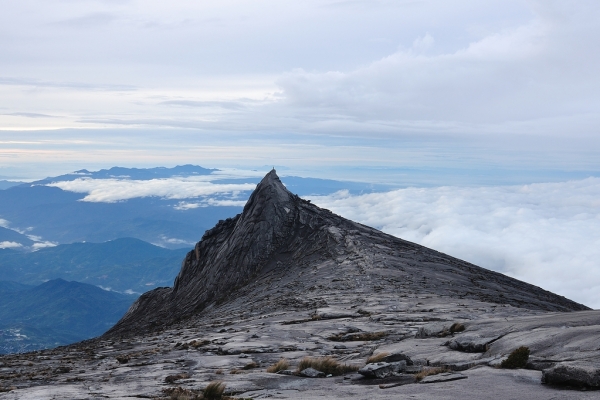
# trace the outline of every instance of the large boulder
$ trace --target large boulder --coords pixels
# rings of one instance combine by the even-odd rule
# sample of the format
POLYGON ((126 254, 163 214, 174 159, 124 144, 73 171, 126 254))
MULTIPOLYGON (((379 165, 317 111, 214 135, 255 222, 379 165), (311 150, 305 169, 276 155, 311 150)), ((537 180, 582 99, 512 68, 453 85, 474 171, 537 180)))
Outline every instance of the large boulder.
POLYGON ((359 369, 358 373, 368 378, 379 378, 379 379, 387 377, 399 372, 401 372, 406 369, 407 364, 405 360, 394 362, 384 362, 370 363, 359 369))
POLYGON ((424 325, 419 328, 415 336, 416 338, 420 338, 437 337, 441 335, 445 332, 449 332, 450 328, 453 323, 449 321, 439 322, 429 323, 424 325))
POLYGON ((381 361, 389 363, 401 361, 405 361, 407 366, 411 366, 414 364, 411 358, 403 353, 397 352, 399 353, 393 353, 388 355, 384 357, 381 361))
POLYGON ((562 362, 542 371, 542 383, 560 386, 571 386, 585 388, 600 388, 600 363, 572 362, 562 362))
POLYGON ((480 352, 484 352, 488 350, 488 345, 498 339, 499 336, 493 337, 483 337, 476 335, 462 335, 447 342, 447 345, 450 349, 459 351, 475 353, 480 352))

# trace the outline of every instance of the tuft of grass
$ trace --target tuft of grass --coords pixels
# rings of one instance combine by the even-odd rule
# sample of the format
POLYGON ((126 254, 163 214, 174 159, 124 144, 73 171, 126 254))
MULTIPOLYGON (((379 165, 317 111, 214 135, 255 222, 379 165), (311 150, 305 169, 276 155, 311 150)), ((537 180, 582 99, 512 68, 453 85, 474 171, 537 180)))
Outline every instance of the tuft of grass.
POLYGON ((204 390, 203 393, 204 398, 208 400, 218 400, 223 398, 223 394, 226 386, 222 381, 213 381, 215 382, 210 382, 204 390))
POLYGON ((268 367, 266 371, 270 373, 276 373, 280 371, 285 370, 289 368, 289 364, 287 359, 283 358, 282 358, 275 364, 269 367, 268 367))
POLYGON ((304 357, 300 362, 297 368, 297 372, 301 372, 303 370, 307 368, 312 368, 316 370, 320 371, 328 375, 330 374, 334 376, 341 375, 349 372, 353 372, 358 371, 359 367, 353 365, 343 364, 331 357, 322 357, 318 358, 308 357, 304 357))
POLYGON ((192 340, 189 344, 188 342, 189 346, 190 346, 196 349, 199 347, 201 347, 210 344, 210 341, 206 340, 192 340))
POLYGON ((427 376, 440 374, 441 373, 449 372, 450 371, 446 368, 440 367, 435 367, 431 368, 425 369, 415 375, 416 381, 420 381, 427 376))
POLYGON ((248 370, 257 368, 260 366, 257 363, 253 362, 250 363, 245 365, 242 369, 244 370, 248 370))
POLYGON ((456 322, 451 325, 449 329, 445 329, 436 336, 440 337, 444 337, 452 335, 455 333, 461 332, 465 330, 465 326, 461 323, 456 322))
POLYGON ((225 374, 224 373, 224 371, 222 369, 218 369, 215 373, 219 375, 225 374))
POLYGON ((162 390, 165 395, 171 400, 200 400, 204 399, 202 395, 194 391, 179 387, 174 388, 167 388, 162 390))
POLYGON ((190 377, 190 375, 186 373, 180 373, 182 374, 170 375, 165 378, 165 382, 171 384, 178 380, 182 379, 186 379, 190 377))
POLYGON ((521 346, 513 351, 508 357, 507 359, 503 360, 500 366, 503 368, 512 369, 523 368, 526 366, 530 353, 529 348, 525 346, 521 346))
POLYGON ((367 359, 366 364, 381 362, 383 359, 389 355, 389 353, 384 352, 376 355, 372 355, 367 359))
POLYGON ((129 362, 130 358, 129 356, 117 356, 116 359, 120 364, 124 364, 129 362))

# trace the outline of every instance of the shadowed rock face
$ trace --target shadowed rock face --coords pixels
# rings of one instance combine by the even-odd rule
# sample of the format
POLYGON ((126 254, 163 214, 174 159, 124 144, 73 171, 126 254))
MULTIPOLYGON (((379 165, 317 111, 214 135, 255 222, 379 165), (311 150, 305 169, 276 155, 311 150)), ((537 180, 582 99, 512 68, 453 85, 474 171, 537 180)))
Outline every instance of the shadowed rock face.
POLYGON ((314 306, 306 296, 309 292, 312 299, 325 292, 336 292, 341 295, 365 296, 376 291, 387 290, 396 291, 399 295, 418 292, 458 298, 472 299, 533 310, 556 311, 587 310, 584 306, 534 286, 476 266, 430 249, 405 241, 343 218, 308 202, 289 192, 273 170, 264 177, 250 197, 242 213, 219 223, 205 233, 194 249, 187 254, 173 288, 159 288, 141 296, 119 323, 108 332, 108 336, 143 332, 147 329, 164 326, 224 303, 235 301, 242 306, 252 303, 254 310, 263 312, 289 308, 289 302, 314 306))

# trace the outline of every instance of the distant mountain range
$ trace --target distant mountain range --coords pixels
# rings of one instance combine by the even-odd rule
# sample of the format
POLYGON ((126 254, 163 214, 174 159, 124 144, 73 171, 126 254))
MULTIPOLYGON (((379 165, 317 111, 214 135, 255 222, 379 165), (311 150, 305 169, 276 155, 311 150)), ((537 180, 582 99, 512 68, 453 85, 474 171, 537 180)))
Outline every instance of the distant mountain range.
POLYGON ((42 184, 60 181, 68 181, 79 178, 84 177, 99 179, 124 178, 128 179, 145 180, 167 178, 175 176, 186 177, 204 175, 209 175, 219 169, 208 169, 198 166, 188 164, 171 168, 162 167, 148 168, 135 168, 113 167, 109 169, 104 169, 97 171, 89 171, 85 169, 80 170, 67 174, 54 177, 50 177, 33 182, 31 184, 42 184))
POLYGON ((122 317, 136 297, 107 291, 92 285, 76 282, 70 282, 60 279, 54 279, 35 287, 12 282, 0 281, 0 353, 8 353, 28 351, 62 345, 93 337, 103 333, 122 317))
MULTIPOLYGON (((191 207, 180 207, 181 199, 177 199, 151 195, 113 202, 95 202, 81 201, 87 195, 46 185, 52 183, 73 181, 84 178, 95 182, 108 179, 115 181, 146 181, 153 179, 179 178, 184 179, 210 179, 211 184, 257 184, 261 176, 251 177, 237 176, 230 174, 219 174, 217 170, 190 165, 171 168, 154 168, 144 169, 116 167, 93 172, 81 170, 68 174, 10 187, 0 191, 0 225, 22 235, 9 237, 7 232, 0 232, 0 248, 8 247, 27 251, 49 245, 79 242, 101 242, 126 237, 136 238, 168 248, 179 248, 191 246, 200 239, 204 232, 221 220, 239 213, 253 186, 249 190, 236 193, 237 202, 232 203, 222 202, 217 205, 210 201, 218 196, 204 196, 202 205, 191 207), (5 241, 13 243, 1 245, 5 241)), ((341 190, 347 190, 352 193, 380 191, 387 190, 389 186, 364 183, 293 177, 283 177, 282 181, 292 190, 300 195, 326 195, 341 190)))
POLYGON ((79 243, 60 245, 28 253, 13 251, 0 251, 0 281, 14 281, 24 284, 37 285, 47 281, 58 278, 77 281, 103 287, 114 291, 140 294, 148 290, 161 286, 171 286, 183 259, 190 249, 165 249, 134 238, 124 238, 102 243, 79 243))
POLYGON ((16 181, 0 180, 0 190, 7 189, 7 188, 19 185, 26 183, 24 182, 16 181))

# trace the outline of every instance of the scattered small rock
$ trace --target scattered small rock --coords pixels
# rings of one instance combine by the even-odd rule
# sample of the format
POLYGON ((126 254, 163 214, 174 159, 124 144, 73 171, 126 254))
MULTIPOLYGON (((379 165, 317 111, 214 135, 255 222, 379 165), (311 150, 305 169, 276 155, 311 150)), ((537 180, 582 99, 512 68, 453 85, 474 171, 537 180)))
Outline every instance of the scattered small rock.
POLYGON ((434 375, 427 376, 422 379, 419 383, 435 383, 451 381, 463 379, 467 379, 467 376, 459 373, 449 372, 445 373, 442 373, 434 375))
POLYGON ((313 378, 317 378, 326 377, 325 373, 322 372, 312 368, 306 368, 300 372, 300 375, 306 377, 313 378))
POLYGON ((285 375, 295 375, 295 371, 293 370, 285 369, 287 370, 281 370, 275 373, 285 375))
POLYGON ((483 352, 487 351, 489 344, 497 339, 497 337, 482 337, 474 335, 463 335, 450 340, 447 344, 450 349, 459 351, 470 352, 483 352))
POLYGON ((393 353, 386 356, 381 360, 384 362, 388 362, 388 363, 401 361, 405 361, 407 366, 412 366, 413 362, 410 357, 406 355, 403 353, 393 353))

